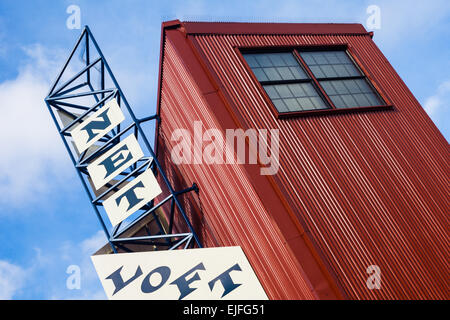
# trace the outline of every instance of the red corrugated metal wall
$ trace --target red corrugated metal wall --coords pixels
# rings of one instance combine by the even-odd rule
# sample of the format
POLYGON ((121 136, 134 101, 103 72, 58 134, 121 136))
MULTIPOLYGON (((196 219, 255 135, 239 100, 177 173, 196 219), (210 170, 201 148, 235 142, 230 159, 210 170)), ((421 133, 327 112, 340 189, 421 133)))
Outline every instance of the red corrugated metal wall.
MULTIPOLYGON (((188 187, 194 181, 200 186, 201 216, 201 226, 196 225, 202 236, 204 246, 217 246, 240 245, 243 249, 269 296, 274 299, 291 298, 314 299, 315 296, 298 262, 293 259, 288 247, 283 242, 283 236, 255 192, 245 171, 240 165, 224 166, 192 165, 180 165, 178 168, 188 187), (210 230, 204 233, 200 230, 210 230)), ((160 128, 160 139, 158 153, 162 160, 166 160, 166 167, 170 170, 170 150, 177 143, 170 140, 173 129, 184 128, 192 132, 194 121, 201 121, 206 128, 219 128, 220 124, 193 78, 181 61, 180 52, 175 49, 171 41, 165 42, 160 111, 162 122, 160 128)))
MULTIPOLYGON (((345 298, 362 299, 448 298, 448 277, 449 147, 447 142, 376 46, 368 34, 342 34, 306 35, 244 35, 208 34, 206 26, 201 34, 184 34, 179 30, 171 30, 173 42, 166 40, 160 97, 161 131, 167 138, 175 128, 192 128, 193 120, 201 120, 206 127, 227 128, 225 118, 233 118, 227 125, 248 128, 275 128, 280 130, 280 171, 273 177, 256 177, 248 166, 202 165, 181 166, 180 172, 189 181, 196 181, 201 187, 204 220, 218 243, 206 241, 207 245, 241 245, 271 298, 332 298, 338 288, 345 298), (235 47, 300 45, 346 44, 370 77, 393 104, 394 110, 277 119, 244 66, 235 47), (377 264, 381 270, 381 290, 368 290, 366 267, 377 264), (186 43, 205 71, 205 75, 191 68, 186 57, 186 43), (273 212, 272 200, 265 197, 271 192, 284 204, 286 214, 273 212), (294 217, 289 222, 288 211, 294 217), (297 227, 289 229, 289 223, 297 227)), ((166 152, 161 157, 171 156, 166 152)))

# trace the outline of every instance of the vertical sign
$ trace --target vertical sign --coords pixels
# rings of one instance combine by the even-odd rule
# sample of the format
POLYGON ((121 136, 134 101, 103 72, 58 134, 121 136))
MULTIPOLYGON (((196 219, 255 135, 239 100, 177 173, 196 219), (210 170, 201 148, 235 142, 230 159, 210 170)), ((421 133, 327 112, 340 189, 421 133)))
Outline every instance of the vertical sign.
MULTIPOLYGON (((147 169, 133 180, 128 182, 118 191, 114 193, 103 201, 104 208, 113 226, 115 226, 138 210, 161 193, 161 189, 152 171, 147 169)), ((143 152, 135 136, 131 134, 115 145, 87 165, 87 170, 94 186, 98 190, 126 169, 135 163, 144 156, 143 152)), ((112 99, 84 120, 70 132, 77 150, 81 153, 97 142, 115 127, 125 120, 125 118, 116 100, 112 99)))

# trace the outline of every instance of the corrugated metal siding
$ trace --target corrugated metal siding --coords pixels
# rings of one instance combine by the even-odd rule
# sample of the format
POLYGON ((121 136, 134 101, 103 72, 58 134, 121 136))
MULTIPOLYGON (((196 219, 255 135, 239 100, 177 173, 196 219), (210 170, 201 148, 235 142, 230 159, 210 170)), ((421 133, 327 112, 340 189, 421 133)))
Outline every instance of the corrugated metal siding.
MULTIPOLYGON (((317 298, 304 274, 300 265, 293 256, 285 242, 284 237, 256 193, 247 174, 240 165, 183 165, 177 167, 185 181, 185 187, 190 185, 195 181, 200 187, 200 199, 196 205, 201 208, 200 217, 194 219, 201 224, 199 229, 209 231, 202 234, 204 246, 215 246, 240 245, 243 249, 268 295, 272 299, 313 299, 317 298)), ((205 128, 220 128, 220 124, 211 107, 205 100, 192 76, 186 68, 173 44, 167 39, 164 45, 164 56, 160 97, 160 115, 162 120, 159 130, 160 134, 158 156, 166 165, 171 181, 175 180, 170 170, 174 167, 170 162, 170 151, 175 144, 170 138, 173 131, 180 128, 188 129, 192 135, 193 121, 201 121, 205 128)))
MULTIPOLYGON (((369 36, 347 35, 197 35, 189 37, 198 44, 221 88, 228 98, 244 128, 280 128, 281 143, 280 156, 281 166, 276 179, 286 198, 324 256, 348 297, 358 299, 449 298, 448 259, 449 165, 449 145, 369 36), (233 48, 239 46, 306 45, 348 44, 363 63, 369 77, 373 78, 394 105, 395 110, 297 118, 277 120, 233 48), (368 290, 366 267, 377 264, 382 270, 382 290, 368 290)), ((198 118, 211 112, 208 107, 199 105, 195 111, 198 118)), ((205 174, 205 180, 213 177, 205 174)))

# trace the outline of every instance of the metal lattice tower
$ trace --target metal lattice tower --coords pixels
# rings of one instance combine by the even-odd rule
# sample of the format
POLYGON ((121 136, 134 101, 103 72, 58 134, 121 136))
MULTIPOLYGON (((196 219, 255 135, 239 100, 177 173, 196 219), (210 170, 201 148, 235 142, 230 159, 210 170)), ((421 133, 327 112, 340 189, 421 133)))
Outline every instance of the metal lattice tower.
POLYGON ((183 194, 191 191, 199 192, 195 183, 189 188, 176 192, 167 177, 154 152, 142 127, 143 123, 150 121, 160 121, 159 116, 155 115, 138 119, 126 99, 89 28, 85 26, 74 47, 45 99, 46 104, 94 210, 106 235, 113 252, 117 253, 119 249, 126 252, 133 251, 126 245, 135 244, 149 246, 149 250, 170 250, 178 248, 203 247, 178 197, 183 194), (128 219, 112 227, 104 213, 103 202, 106 196, 118 190, 147 169, 152 170, 155 176, 159 176, 169 195, 157 203, 153 200, 142 207, 128 219), (87 165, 92 161, 119 143, 123 138, 125 133, 131 133, 136 137, 143 148, 144 156, 134 164, 124 170, 113 180, 97 191, 93 186, 87 171, 87 165), (127 121, 118 125, 95 144, 79 154, 73 143, 70 132, 88 116, 103 106, 111 99, 115 99, 126 116, 127 121), (128 235, 132 229, 145 221, 150 217, 157 227, 155 232, 146 229, 146 234, 137 234, 128 235), (180 221, 184 221, 186 232, 174 233, 174 218, 175 214, 181 214, 180 221), (168 206, 165 226, 157 212, 164 206, 168 206))

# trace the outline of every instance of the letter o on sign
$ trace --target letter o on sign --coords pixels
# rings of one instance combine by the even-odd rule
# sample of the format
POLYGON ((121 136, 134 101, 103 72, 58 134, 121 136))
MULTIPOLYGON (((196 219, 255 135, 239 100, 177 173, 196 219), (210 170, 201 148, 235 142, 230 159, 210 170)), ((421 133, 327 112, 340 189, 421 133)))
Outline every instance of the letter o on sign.
POLYGON ((141 287, 142 292, 147 293, 151 293, 157 290, 164 285, 167 281, 170 275, 171 271, 169 267, 165 266, 161 266, 161 267, 156 268, 152 271, 144 278, 142 282, 141 287), (150 282, 150 277, 155 273, 159 273, 161 277, 161 281, 160 282, 157 286, 153 286, 150 282))

